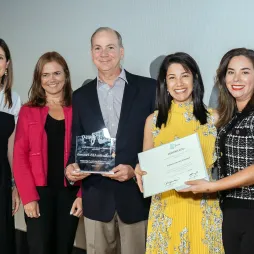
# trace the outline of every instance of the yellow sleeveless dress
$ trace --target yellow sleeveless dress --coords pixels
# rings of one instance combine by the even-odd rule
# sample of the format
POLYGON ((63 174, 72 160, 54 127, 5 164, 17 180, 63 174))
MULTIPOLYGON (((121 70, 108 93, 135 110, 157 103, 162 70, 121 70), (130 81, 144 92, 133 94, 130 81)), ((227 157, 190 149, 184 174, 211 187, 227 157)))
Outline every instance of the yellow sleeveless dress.
MULTIPOLYGON (((217 254, 224 254, 222 239, 222 215, 216 193, 210 195, 204 194, 178 193, 174 189, 166 192, 153 196, 149 214, 146 249, 146 254, 217 254)), ((209 176, 211 179, 211 169, 215 160, 214 150, 216 135, 216 130, 211 110, 209 110, 208 124, 202 126, 193 115, 193 103, 176 104, 172 102, 167 124, 160 129, 155 127, 158 113, 155 110, 153 127, 154 147, 158 146, 195 133, 198 133, 205 161, 209 176)))

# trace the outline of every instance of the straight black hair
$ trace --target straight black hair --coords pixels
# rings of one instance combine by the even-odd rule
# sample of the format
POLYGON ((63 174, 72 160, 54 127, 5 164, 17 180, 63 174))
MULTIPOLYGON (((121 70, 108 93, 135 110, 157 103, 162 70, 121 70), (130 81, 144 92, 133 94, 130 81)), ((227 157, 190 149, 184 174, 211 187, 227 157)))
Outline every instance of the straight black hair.
POLYGON ((162 124, 166 125, 168 118, 168 114, 170 110, 173 98, 167 91, 167 86, 166 79, 167 71, 170 65, 176 63, 182 65, 185 70, 192 73, 193 77, 193 87, 192 98, 194 107, 193 114, 198 121, 203 125, 207 123, 208 112, 203 102, 204 91, 204 87, 201 74, 198 66, 195 60, 191 56, 186 53, 180 52, 176 52, 178 53, 171 54, 165 57, 165 58, 161 65, 159 72, 157 81, 156 98, 156 108, 159 110, 156 125, 156 127, 161 128, 162 124))

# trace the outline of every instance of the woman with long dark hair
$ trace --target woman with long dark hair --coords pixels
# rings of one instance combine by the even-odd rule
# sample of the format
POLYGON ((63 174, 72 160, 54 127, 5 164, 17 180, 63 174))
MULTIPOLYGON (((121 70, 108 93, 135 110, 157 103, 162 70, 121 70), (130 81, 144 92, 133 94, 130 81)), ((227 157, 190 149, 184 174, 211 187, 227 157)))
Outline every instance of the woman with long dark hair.
POLYGON ((218 130, 218 134, 216 142, 216 149, 218 173, 220 180, 213 182, 208 182, 203 179, 186 183, 192 186, 182 191, 191 191, 195 193, 210 193, 220 191, 220 197, 223 214, 223 241, 226 253, 233 254, 242 254, 253 253, 254 249, 254 243, 253 239, 254 231, 254 142, 254 51, 246 48, 237 48, 231 50, 224 55, 217 71, 216 84, 219 89, 219 104, 218 111, 220 118, 217 124, 218 130))
MULTIPOLYGON (((148 117, 145 125, 143 150, 144 151, 192 134, 197 133, 199 137, 209 177, 212 178, 211 171, 214 161, 214 147, 216 135, 216 129, 214 125, 216 115, 209 109, 207 109, 203 102, 204 88, 200 71, 198 65, 192 57, 185 53, 176 53, 167 56, 164 60, 160 68, 157 83, 157 91, 156 102, 158 110, 148 117)), ((191 193, 179 193, 175 190, 172 190, 153 196, 149 215, 146 250, 146 254, 155 253, 200 253, 205 254, 220 253, 224 253, 221 234, 222 216, 218 200, 216 195, 195 195, 191 193)), ((139 186, 142 192, 142 180, 141 175, 144 174, 138 165, 135 170, 139 186)), ((154 170, 160 170, 160 168, 154 170)))
POLYGON ((0 244, 2 253, 15 254, 14 227, 14 223, 13 216, 18 210, 20 202, 17 190, 12 179, 12 175, 11 170, 12 166, 13 148, 15 132, 15 127, 21 104, 20 97, 12 90, 13 80, 13 74, 12 61, 10 51, 7 45, 3 39, 0 39, 0 141, 0 212, 0 244))
POLYGON ((47 52, 39 58, 34 70, 33 81, 29 94, 29 101, 21 108, 16 133, 14 149, 14 176, 24 207, 27 230, 27 236, 30 254, 71 254, 79 217, 82 215, 82 205, 80 189, 80 182, 76 182, 74 186, 69 185, 64 176, 64 169, 68 160, 71 145, 72 99, 72 92, 69 68, 64 58, 58 52, 47 52))

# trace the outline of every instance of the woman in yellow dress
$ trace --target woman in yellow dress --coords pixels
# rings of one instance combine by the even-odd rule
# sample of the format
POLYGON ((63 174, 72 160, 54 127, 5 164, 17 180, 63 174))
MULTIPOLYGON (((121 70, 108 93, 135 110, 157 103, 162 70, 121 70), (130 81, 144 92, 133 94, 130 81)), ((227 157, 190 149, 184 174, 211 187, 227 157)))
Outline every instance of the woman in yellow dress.
MULTIPOLYGON (((148 117, 145 126, 143 151, 147 150, 192 134, 197 133, 199 137, 209 177, 212 179, 211 171, 215 160, 214 154, 214 150, 216 135, 216 130, 215 126, 216 114, 211 109, 207 109, 203 103, 204 86, 198 65, 192 57, 185 53, 176 53, 170 55, 165 58, 160 68, 157 83, 157 95, 156 102, 158 110, 148 117)), ((175 190, 172 190, 153 196, 149 215, 147 236, 146 251, 147 254, 212 254, 216 253, 220 254, 224 254, 222 239, 222 214, 219 205, 219 201, 216 194, 201 194, 197 195, 190 193, 179 193, 175 190)), ((138 165, 135 170, 138 183, 141 191, 143 191, 141 175, 145 174, 138 165)))

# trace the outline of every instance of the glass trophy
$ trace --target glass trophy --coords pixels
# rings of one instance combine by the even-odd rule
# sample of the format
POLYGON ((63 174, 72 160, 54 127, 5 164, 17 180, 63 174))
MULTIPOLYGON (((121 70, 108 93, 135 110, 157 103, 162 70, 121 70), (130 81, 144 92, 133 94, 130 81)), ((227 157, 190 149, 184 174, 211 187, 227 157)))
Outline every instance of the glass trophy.
POLYGON ((89 135, 76 136, 76 162, 79 166, 82 172, 102 174, 114 174, 110 171, 115 167, 115 154, 116 140, 115 138, 111 138, 107 128, 105 128, 100 130, 89 135))

